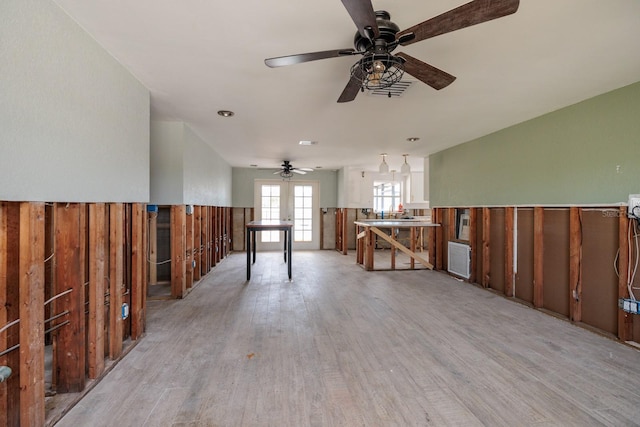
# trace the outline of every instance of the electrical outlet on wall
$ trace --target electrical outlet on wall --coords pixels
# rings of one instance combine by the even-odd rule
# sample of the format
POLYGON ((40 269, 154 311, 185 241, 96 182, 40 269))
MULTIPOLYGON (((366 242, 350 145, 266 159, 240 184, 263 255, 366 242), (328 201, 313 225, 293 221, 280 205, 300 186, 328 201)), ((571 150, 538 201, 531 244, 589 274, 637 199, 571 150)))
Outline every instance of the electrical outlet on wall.
POLYGON ((633 218, 640 219, 640 194, 631 194, 629 195, 628 204, 628 216, 629 218, 633 218))

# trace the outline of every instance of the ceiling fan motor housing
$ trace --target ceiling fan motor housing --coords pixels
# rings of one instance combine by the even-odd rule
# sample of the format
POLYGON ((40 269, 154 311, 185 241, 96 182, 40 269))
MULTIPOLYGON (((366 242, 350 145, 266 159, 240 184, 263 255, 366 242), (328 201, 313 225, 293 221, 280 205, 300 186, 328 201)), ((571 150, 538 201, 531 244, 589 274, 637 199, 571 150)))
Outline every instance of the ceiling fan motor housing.
MULTIPOLYGON (((377 50, 382 48, 386 53, 387 49, 387 44, 395 41, 396 35, 400 30, 399 26, 390 20, 390 14, 386 11, 380 10, 382 11, 376 11, 376 20, 379 31, 379 36, 375 40, 371 40, 357 32, 354 37, 354 46, 357 51, 361 52, 368 51, 374 48, 377 50)), ((389 51, 389 52, 395 49, 395 44, 389 51)))

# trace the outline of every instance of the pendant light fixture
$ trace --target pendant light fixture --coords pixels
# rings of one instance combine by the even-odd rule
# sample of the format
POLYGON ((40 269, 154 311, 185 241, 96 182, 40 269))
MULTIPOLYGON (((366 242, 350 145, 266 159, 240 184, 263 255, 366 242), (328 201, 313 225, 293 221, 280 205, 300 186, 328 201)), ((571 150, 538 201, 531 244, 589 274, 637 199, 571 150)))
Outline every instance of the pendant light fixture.
POLYGON ((387 163, 386 162, 386 153, 383 153, 381 154, 382 158, 382 162, 379 167, 379 173, 384 174, 388 174, 389 172, 389 167, 387 163))
POLYGON ((402 175, 409 175, 411 170, 410 167, 410 166, 407 162, 407 156, 410 154, 403 154, 404 158, 404 163, 401 167, 401 171, 402 175))

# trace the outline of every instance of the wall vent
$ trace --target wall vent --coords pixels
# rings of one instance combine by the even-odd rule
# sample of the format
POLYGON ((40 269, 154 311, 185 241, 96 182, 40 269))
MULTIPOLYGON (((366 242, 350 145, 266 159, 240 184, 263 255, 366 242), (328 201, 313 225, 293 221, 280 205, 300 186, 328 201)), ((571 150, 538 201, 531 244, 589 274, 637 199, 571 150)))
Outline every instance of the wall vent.
POLYGON ((389 97, 390 93, 392 97, 402 97, 406 90, 412 86, 415 81, 403 79, 389 87, 384 89, 368 90, 366 91, 368 96, 382 96, 389 97))
POLYGON ((448 271, 451 273, 466 279, 470 278, 470 271, 471 251, 469 245, 449 241, 448 244, 448 271))

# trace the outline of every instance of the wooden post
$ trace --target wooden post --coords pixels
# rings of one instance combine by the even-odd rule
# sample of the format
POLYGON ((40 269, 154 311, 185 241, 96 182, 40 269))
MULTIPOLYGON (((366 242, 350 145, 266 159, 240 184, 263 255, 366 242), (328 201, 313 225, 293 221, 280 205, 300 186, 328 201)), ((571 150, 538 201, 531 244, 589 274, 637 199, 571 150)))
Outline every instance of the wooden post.
POLYGON ((145 216, 144 205, 138 203, 132 205, 132 222, 131 243, 132 247, 131 260, 131 305, 130 309, 131 323, 131 338, 135 340, 139 339, 145 331, 146 308, 146 291, 147 287, 146 276, 144 273, 144 265, 146 262, 146 257, 144 239, 146 221, 145 216))
POLYGON ((544 306, 544 208, 540 207, 534 207, 534 217, 533 268, 533 307, 540 308, 544 306))
POLYGON ((71 204, 57 203, 55 207, 55 257, 56 261, 54 294, 58 295, 66 291, 71 291, 52 302, 52 316, 68 311, 67 315, 47 324, 48 329, 69 321, 54 332, 54 336, 56 355, 53 369, 57 373, 55 389, 62 393, 79 392, 83 390, 85 385, 85 306, 84 265, 81 261, 84 255, 81 250, 84 246, 84 226, 80 223, 84 218, 83 212, 86 206, 76 203, 71 204))
POLYGON ((185 249, 186 281, 186 288, 189 289, 193 286, 194 272, 193 262, 194 258, 194 219, 195 215, 192 209, 192 213, 190 215, 186 215, 186 233, 185 237, 186 241, 185 249))
POLYGON ((470 223, 469 234, 469 243, 471 255, 470 268, 470 272, 469 283, 476 283, 477 279, 477 273, 476 275, 477 265, 477 256, 476 258, 477 250, 477 212, 476 208, 469 208, 469 219, 470 223))
POLYGON ((19 259, 19 308, 20 362, 19 366, 20 396, 20 425, 29 426, 41 426, 45 424, 45 413, 44 344, 44 242, 45 238, 44 227, 45 214, 44 203, 36 203, 22 202, 20 206, 19 259))
POLYGON ((149 223, 148 227, 149 245, 149 268, 149 283, 152 285, 156 285, 158 281, 157 276, 157 222, 158 212, 148 212, 149 223))
POLYGON ((366 227, 365 248, 365 270, 369 271, 373 270, 374 266, 374 259, 375 239, 375 234, 371 231, 371 227, 366 227))
POLYGON ((185 246, 186 224, 186 211, 184 205, 174 205, 171 208, 171 287, 173 298, 183 298, 186 293, 185 246))
POLYGON ((580 322, 582 313, 581 298, 582 283, 581 272, 582 250, 582 210, 577 207, 570 207, 570 214, 569 237, 570 241, 569 274, 570 307, 569 318, 576 322, 580 322))
POLYGON ((504 283, 504 292, 507 297, 514 297, 514 219, 515 211, 514 207, 505 207, 505 232, 504 234, 505 244, 504 283))
POLYGON ((207 252, 208 242, 208 206, 201 206, 201 225, 200 248, 201 251, 200 256, 200 270, 201 276, 205 275, 209 272, 210 268, 208 264, 207 252))
POLYGON ((123 334, 123 323, 121 314, 123 298, 124 270, 123 256, 124 234, 124 205, 121 203, 114 203, 110 205, 110 233, 109 244, 110 248, 109 277, 109 353, 111 360, 116 359, 122 354, 123 334))
POLYGON ((490 273, 491 275, 490 266, 490 209, 484 206, 483 211, 482 236, 482 274, 481 285, 486 288, 488 288, 490 284, 490 273))
POLYGON ((442 223, 443 212, 442 208, 435 208, 434 211, 434 222, 441 225, 436 227, 435 228, 435 263, 433 263, 435 270, 443 270, 443 254, 444 250, 443 243, 443 221, 442 223))
POLYGON ((194 216, 193 243, 193 261, 195 261, 195 267, 193 270, 193 278, 194 282, 200 281, 201 275, 201 247, 202 219, 201 206, 194 206, 194 216))
POLYGON ((447 232, 447 242, 444 243, 448 245, 448 241, 456 240, 457 236, 456 235, 456 208, 447 208, 448 225, 447 232))
MULTIPOLYGON (((627 285, 629 279, 628 274, 629 259, 628 234, 629 220, 627 216, 627 207, 621 206, 619 209, 619 232, 618 236, 619 244, 618 267, 618 298, 629 298, 629 293, 627 285)), ((622 341, 628 341, 632 340, 633 334, 633 315, 625 312, 621 309, 618 309, 618 338, 622 341)))
MULTIPOLYGON (((416 250, 416 237, 417 239, 416 232, 416 228, 411 226, 410 231, 410 248, 411 252, 415 252, 416 250)), ((414 258, 410 258, 410 268, 413 269, 415 268, 415 260, 414 258)))
POLYGON ((105 339, 104 334, 105 318, 104 314, 105 298, 105 250, 106 236, 105 232, 106 212, 104 202, 89 205, 89 311, 88 334, 88 372, 89 378, 94 379, 98 378, 104 370, 105 339))
POLYGON ((342 254, 347 256, 348 252, 348 244, 349 240, 348 235, 348 210, 346 207, 343 214, 341 228, 342 226, 342 254))

